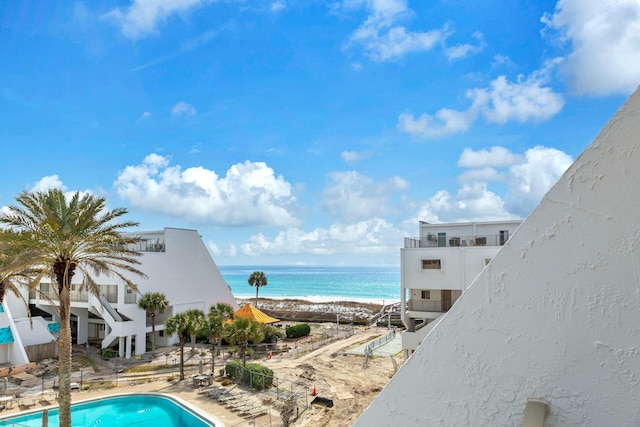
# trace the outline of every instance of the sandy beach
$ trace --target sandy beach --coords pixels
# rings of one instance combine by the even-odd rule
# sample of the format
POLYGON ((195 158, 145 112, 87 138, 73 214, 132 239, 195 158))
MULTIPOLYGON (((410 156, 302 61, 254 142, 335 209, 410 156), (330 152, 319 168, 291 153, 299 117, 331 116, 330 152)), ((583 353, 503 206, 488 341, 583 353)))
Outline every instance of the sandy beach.
MULTIPOLYGON (((315 302, 302 299, 281 299, 259 298, 257 302, 260 310, 271 316, 286 322, 334 322, 364 324, 375 315, 379 313, 383 306, 381 303, 374 303, 351 301, 315 302)), ((256 299, 242 299, 235 299, 241 307, 246 304, 256 305, 256 299)))
MULTIPOLYGON (((348 352, 388 332, 387 328, 341 325, 340 333, 334 319, 334 322, 312 322, 312 335, 300 341, 282 342, 290 351, 251 360, 273 369, 278 389, 295 392, 299 419, 290 425, 312 427, 319 426, 346 427, 351 425, 371 402, 393 375, 398 365, 402 363, 401 356, 373 358, 365 365, 365 356, 348 352), (317 396, 331 400, 333 407, 312 404, 314 388, 317 396), (333 334, 335 338, 327 340, 333 334)), ((101 389, 93 386, 88 390, 73 392, 73 400, 77 401, 122 393, 156 392, 175 396, 195 408, 218 425, 230 426, 282 426, 278 401, 274 397, 275 390, 256 392, 234 384, 224 386, 236 393, 243 393, 243 398, 255 399, 270 410, 256 418, 247 417, 199 391, 192 379, 201 357, 209 356, 207 345, 199 345, 197 353, 192 355, 189 348, 185 347, 185 364, 189 366, 185 381, 167 381, 173 371, 158 370, 143 374, 144 366, 166 367, 166 361, 180 357, 177 347, 158 349, 156 359, 122 362, 132 368, 130 373, 125 369, 119 375, 116 388, 101 389)), ((259 299, 258 307, 270 314, 283 313, 282 319, 288 322, 303 312, 325 315, 367 318, 379 311, 380 305, 362 306, 352 303, 314 303, 298 300, 273 300, 259 299)), ((91 368, 83 368, 83 381, 87 384, 114 381, 114 360, 95 362, 91 368)), ((1 416, 26 410, 18 398, 13 406, 0 412, 1 416)), ((33 399, 31 409, 42 409, 47 404, 33 399)), ((216 371, 224 365, 224 356, 216 359, 216 371)), ((75 372, 74 381, 80 381, 80 372, 75 372)), ((215 385, 221 386, 222 378, 216 378, 215 385)), ((34 384, 39 384, 39 379, 35 376, 34 384)))

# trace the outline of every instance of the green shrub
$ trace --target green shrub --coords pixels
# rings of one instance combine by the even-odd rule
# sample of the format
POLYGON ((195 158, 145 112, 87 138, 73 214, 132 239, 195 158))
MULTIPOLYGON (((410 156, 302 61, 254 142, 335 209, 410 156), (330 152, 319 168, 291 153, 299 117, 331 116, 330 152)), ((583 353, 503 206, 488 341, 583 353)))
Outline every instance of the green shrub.
POLYGON ((299 325, 290 326, 286 328, 286 334, 287 338, 297 338, 310 335, 311 327, 307 324, 297 324, 299 325))
POLYGON ((250 363, 243 367, 241 361, 234 360, 227 363, 226 368, 227 375, 231 378, 257 390, 261 390, 272 386, 273 378, 273 370, 258 364, 250 363))

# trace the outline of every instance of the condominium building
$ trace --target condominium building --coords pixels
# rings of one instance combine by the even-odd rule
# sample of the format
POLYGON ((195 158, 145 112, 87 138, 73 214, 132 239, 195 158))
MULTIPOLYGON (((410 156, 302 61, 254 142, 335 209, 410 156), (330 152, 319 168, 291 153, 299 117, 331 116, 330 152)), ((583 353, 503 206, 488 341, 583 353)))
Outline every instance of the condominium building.
POLYGON ((418 238, 405 238, 404 246, 401 250, 401 314, 406 330, 402 335, 405 358, 414 351, 440 316, 449 310, 474 279, 491 260, 523 221, 519 220, 504 221, 432 224, 420 221, 418 238))
MULTIPOLYGON (((164 335, 165 321, 171 315, 191 309, 199 309, 206 312, 211 305, 221 302, 231 305, 235 309, 239 308, 230 289, 196 230, 165 228, 164 230, 134 233, 143 240, 134 248, 142 253, 138 269, 147 275, 146 279, 127 275, 138 288, 137 292, 114 276, 97 275, 93 278, 100 288, 100 296, 95 296, 81 287, 81 274, 74 275, 71 296, 71 325, 73 342, 79 344, 90 342, 97 344, 102 348, 117 347, 118 356, 128 358, 145 353, 148 344, 151 340, 151 318, 137 304, 145 292, 160 292, 166 295, 170 305, 156 315, 156 346, 175 344, 178 338, 164 335)), ((24 292, 24 296, 28 301, 35 321, 30 323, 27 319, 27 311, 23 304, 13 295, 8 295, 0 314, 0 330, 4 330, 5 338, 0 344, 0 364, 15 364, 28 363, 29 348, 50 345, 55 340, 59 326, 51 300, 57 301, 55 282, 44 281, 39 284, 39 292, 24 292)))
POLYGON ((353 427, 420 426, 518 426, 541 427, 588 426, 640 426, 640 379, 640 321, 640 205, 636 196, 640 183, 640 90, 637 90, 552 188, 491 261, 472 282, 448 313, 443 316, 361 416, 353 423, 353 427))

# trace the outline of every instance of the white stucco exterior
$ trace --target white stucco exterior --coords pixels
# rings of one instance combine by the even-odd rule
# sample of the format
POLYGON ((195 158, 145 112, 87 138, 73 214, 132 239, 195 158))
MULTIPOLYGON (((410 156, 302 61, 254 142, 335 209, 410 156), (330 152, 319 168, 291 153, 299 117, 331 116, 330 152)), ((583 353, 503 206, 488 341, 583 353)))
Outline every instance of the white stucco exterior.
POLYGON ((636 92, 543 199, 541 203, 430 333, 396 375, 354 425, 359 427, 384 426, 522 426, 526 400, 533 397, 549 403, 549 414, 543 426, 640 426, 640 229, 640 93, 636 92))
MULTIPOLYGON (((145 240, 137 249, 142 252, 138 269, 146 274, 148 278, 129 277, 138 287, 138 293, 131 290, 115 276, 97 276, 93 279, 101 286, 102 300, 80 290, 81 278, 79 274, 74 278, 75 287, 72 292, 72 326, 74 342, 82 344, 90 340, 99 341, 103 348, 118 344, 120 357, 145 354, 146 335, 151 333, 151 325, 147 314, 136 305, 145 292, 161 292, 165 294, 171 306, 156 316, 156 345, 168 345, 177 341, 176 337, 163 337, 164 321, 171 315, 193 308, 207 311, 211 305, 221 302, 231 305, 234 309, 238 307, 229 287, 196 230, 166 228, 161 231, 134 233, 145 240)), ((25 294, 31 304, 44 311, 54 314, 49 302, 34 292, 29 295, 25 294)), ((8 297, 15 318, 26 317, 25 307, 15 298, 8 297)), ((54 285, 42 282, 41 291, 48 292, 53 296, 54 285)))

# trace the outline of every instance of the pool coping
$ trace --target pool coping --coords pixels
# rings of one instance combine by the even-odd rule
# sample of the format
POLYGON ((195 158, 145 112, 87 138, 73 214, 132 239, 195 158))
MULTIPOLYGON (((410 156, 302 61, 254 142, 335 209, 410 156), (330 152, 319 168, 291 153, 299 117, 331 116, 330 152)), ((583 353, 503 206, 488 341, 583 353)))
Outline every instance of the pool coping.
MULTIPOLYGON (((206 413, 200 408, 190 403, 179 397, 166 393, 137 391, 139 392, 127 392, 110 394, 101 396, 97 396, 72 402, 72 406, 77 404, 90 403, 88 402, 98 401, 110 398, 141 395, 147 395, 160 397, 168 399, 192 412, 196 416, 208 424, 213 427, 225 427, 225 424, 216 416, 206 413)), ((1 416, 0 421, 8 419, 40 412, 47 410, 58 408, 59 404, 52 404, 52 405, 40 407, 1 416)))

